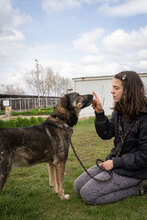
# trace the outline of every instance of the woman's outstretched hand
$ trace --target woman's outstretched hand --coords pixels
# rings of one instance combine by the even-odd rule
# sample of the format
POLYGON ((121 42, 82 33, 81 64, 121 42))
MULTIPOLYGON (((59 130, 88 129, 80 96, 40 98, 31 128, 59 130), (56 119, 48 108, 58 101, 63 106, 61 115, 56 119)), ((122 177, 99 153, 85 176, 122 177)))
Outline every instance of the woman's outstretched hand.
POLYGON ((93 92, 94 98, 92 102, 92 106, 96 113, 97 112, 102 112, 103 111, 100 100, 99 99, 95 92, 93 92))

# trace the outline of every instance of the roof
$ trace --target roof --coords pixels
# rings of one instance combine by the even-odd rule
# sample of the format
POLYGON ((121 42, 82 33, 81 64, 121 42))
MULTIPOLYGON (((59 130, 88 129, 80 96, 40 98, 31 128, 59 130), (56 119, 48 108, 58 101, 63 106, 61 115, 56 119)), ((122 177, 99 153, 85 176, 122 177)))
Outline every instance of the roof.
MULTIPOLYGON (((113 75, 102 75, 104 76, 100 75, 98 76, 88 76, 90 77, 85 76, 72 78, 72 80, 84 80, 82 81, 86 80, 101 79, 111 79, 115 76, 113 75)), ((147 73, 137 73, 142 77, 147 77, 147 73)))
MULTIPOLYGON (((38 96, 34 95, 18 95, 4 94, 0 94, 0 98, 38 98, 38 96)), ((58 98, 60 97, 50 96, 40 96, 40 98, 58 98)))
POLYGON ((101 76, 103 75, 99 76, 88 76, 90 77, 85 76, 72 78, 73 80, 76 79, 82 79, 82 80, 86 79, 99 78, 111 78, 115 75, 107 75, 101 76))

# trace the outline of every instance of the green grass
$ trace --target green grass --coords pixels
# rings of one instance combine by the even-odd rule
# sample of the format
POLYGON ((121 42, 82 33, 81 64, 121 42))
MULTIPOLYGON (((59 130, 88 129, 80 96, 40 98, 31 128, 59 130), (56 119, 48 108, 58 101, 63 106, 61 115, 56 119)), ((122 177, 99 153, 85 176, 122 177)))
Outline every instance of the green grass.
MULTIPOLYGON (((52 113, 53 111, 53 107, 49 107, 45 108, 41 108, 39 112, 39 109, 35 109, 24 111, 19 112, 13 111, 12 112, 12 116, 21 116, 19 115, 27 116, 42 115, 48 115, 52 113)), ((5 113, 5 111, 0 111, 0 115, 4 115, 5 113)))
POLYGON ((31 115, 30 119, 18 117, 15 119, 7 120, 9 121, 0 120, 0 128, 6 127, 6 128, 21 127, 26 127, 34 125, 36 125, 43 122, 45 120, 41 117, 38 117, 36 118, 32 116, 31 115))
POLYGON ((0 115, 4 115, 5 113, 4 109, 3 111, 0 111, 0 115))
MULTIPOLYGON (((84 171, 75 157, 71 149, 70 149, 66 167, 66 173, 64 177, 64 187, 65 193, 69 193, 71 196, 70 200, 65 201, 61 201, 56 194, 53 194, 48 184, 48 173, 46 164, 41 164, 28 168, 13 168, 13 169, 3 190, 0 194, 0 219, 5 220, 55 220, 126 220, 147 220, 147 214, 146 210, 147 204, 147 194, 142 196, 130 197, 124 200, 111 204, 94 206, 86 205, 78 195, 74 191, 73 186, 74 180, 84 171)), ((74 132, 72 139, 73 144, 79 156, 87 168, 94 166, 96 158, 100 158, 104 159, 112 147, 112 140, 103 141, 98 137, 95 131, 94 124, 94 118, 90 118, 79 122, 74 128, 74 132)))

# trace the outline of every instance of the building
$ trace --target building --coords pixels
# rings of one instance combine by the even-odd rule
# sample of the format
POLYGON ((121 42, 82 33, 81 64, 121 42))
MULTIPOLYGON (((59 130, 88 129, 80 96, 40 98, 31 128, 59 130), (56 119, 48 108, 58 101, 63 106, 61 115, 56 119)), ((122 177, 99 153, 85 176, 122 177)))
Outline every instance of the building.
POLYGON ((38 96, 40 97, 33 95, 35 96, 29 95, 14 95, 4 94, 0 94, 0 110, 5 110, 5 106, 10 106, 11 106, 12 110, 17 111, 27 110, 36 108, 40 108, 54 106, 58 103, 59 99, 59 97, 49 96, 38 96), (5 104, 6 102, 6 105, 5 104))
MULTIPOLYGON (((104 112, 105 110, 106 115, 111 115, 112 111, 111 108, 113 105, 113 99, 111 94, 112 82, 113 77, 112 75, 110 76, 103 76, 85 77, 74 78, 72 79, 73 85, 73 91, 82 94, 91 94, 94 90, 98 96, 103 106, 104 112)), ((81 111, 80 113, 80 117, 86 117, 93 116, 94 114, 93 108, 90 106, 81 111)), ((142 73, 140 74, 139 74, 142 79, 144 83, 146 88, 147 88, 147 73, 142 73)))

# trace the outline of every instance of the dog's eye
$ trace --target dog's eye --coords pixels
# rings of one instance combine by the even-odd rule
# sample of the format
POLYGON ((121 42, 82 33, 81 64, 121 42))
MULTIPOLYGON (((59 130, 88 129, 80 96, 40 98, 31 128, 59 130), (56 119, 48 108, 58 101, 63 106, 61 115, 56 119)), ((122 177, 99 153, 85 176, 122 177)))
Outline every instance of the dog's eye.
POLYGON ((78 103, 78 107, 82 107, 82 104, 80 103, 78 103))

